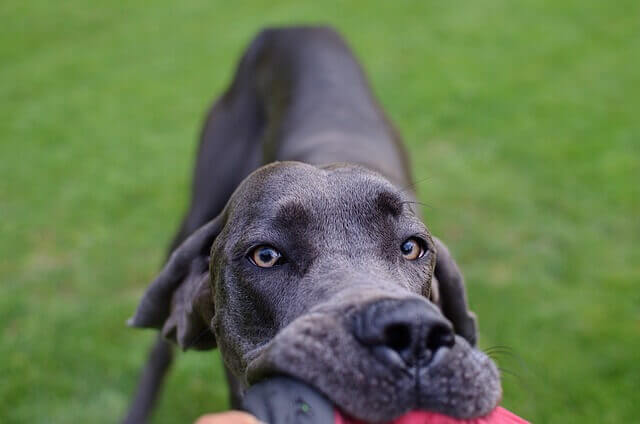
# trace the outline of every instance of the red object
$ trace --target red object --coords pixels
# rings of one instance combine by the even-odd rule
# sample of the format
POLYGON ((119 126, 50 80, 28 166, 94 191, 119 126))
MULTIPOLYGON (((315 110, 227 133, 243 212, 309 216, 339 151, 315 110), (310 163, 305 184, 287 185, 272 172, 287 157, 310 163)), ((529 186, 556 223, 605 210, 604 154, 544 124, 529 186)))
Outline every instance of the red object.
MULTIPOLYGON (((484 417, 466 420, 458 419, 436 413, 424 411, 412 411, 390 422, 389 424, 529 424, 529 422, 519 417, 507 410, 501 407, 496 407, 494 410, 484 417)), ((363 422, 343 416, 337 410, 335 416, 335 424, 364 424, 363 422)))

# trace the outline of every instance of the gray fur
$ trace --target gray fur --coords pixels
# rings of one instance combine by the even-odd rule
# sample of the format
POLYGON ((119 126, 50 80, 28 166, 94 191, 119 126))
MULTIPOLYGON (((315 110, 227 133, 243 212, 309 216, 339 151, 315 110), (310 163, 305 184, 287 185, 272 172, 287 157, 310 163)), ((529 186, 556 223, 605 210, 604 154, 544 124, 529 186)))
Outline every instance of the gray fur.
MULTIPOLYGON (((309 382, 348 414, 373 422, 385 421, 411 409, 430 409, 466 419, 488 413, 501 398, 500 378, 493 362, 474 347, 476 339, 475 316, 468 310, 461 273, 443 243, 432 236, 412 206, 415 201, 407 160, 400 140, 372 95, 360 66, 339 36, 327 28, 290 28, 263 31, 250 45, 239 66, 232 86, 211 110, 204 129, 196 167, 191 207, 175 240, 170 259, 145 294, 129 325, 156 328, 184 349, 219 347, 228 373, 236 406, 245 387, 270 375, 287 374, 309 382), (393 366, 382 362, 353 335, 351 321, 371 303, 389 300, 420 302, 433 320, 450 321, 457 334, 454 347, 441 349, 438 358, 419 367, 393 366), (260 244, 274 245, 288 260, 283 266, 262 270, 246 260, 249 250, 260 244), (414 262, 405 260, 398 249, 404 240, 417 234, 425 240, 428 254, 414 262), (430 290, 436 280, 438 290, 430 290)), ((138 393, 158 389, 141 384, 138 393)), ((133 404, 132 410, 150 407, 133 404)))

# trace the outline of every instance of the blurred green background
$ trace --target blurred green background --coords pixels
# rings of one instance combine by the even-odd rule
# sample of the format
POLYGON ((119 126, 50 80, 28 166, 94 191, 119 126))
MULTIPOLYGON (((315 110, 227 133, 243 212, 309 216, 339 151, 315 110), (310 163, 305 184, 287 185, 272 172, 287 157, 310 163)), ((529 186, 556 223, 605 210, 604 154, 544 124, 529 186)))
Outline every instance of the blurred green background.
MULTIPOLYGON (((359 56, 381 101, 409 145, 427 224, 451 246, 466 276, 473 309, 479 314, 482 347, 507 346, 510 351, 494 355, 504 369, 504 406, 537 423, 634 423, 640 413, 640 262, 640 1, 521 1, 309 2, 116 1, 8 1, 0 3, 0 423, 113 423, 123 414, 154 333, 128 329, 124 326, 147 282, 155 275, 186 206, 197 136, 207 107, 228 83, 239 54, 262 25, 329 22, 340 30, 359 56)), ((226 409, 226 391, 217 353, 186 353, 179 356, 154 419, 158 423, 189 423, 203 411, 226 409)))

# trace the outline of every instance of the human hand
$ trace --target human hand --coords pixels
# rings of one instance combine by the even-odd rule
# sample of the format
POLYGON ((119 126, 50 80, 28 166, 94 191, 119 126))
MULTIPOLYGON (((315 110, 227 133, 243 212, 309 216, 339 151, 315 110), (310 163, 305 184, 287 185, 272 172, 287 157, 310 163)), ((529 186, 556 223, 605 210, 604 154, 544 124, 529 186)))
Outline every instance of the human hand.
POLYGON ((261 423, 258 419, 251 415, 247 413, 239 411, 230 411, 226 412, 213 414, 207 414, 200 417, 194 424, 259 424, 261 423))

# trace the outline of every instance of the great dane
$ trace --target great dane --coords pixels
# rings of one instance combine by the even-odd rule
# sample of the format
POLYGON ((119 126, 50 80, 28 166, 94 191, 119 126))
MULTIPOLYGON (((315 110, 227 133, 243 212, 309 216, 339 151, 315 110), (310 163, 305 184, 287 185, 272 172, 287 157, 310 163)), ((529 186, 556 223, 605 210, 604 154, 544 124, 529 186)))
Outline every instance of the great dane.
POLYGON ((231 390, 231 405, 237 408, 247 387, 269 376, 288 375, 308 383, 345 413, 369 422, 386 421, 413 409, 426 409, 462 418, 481 416, 493 409, 501 398, 500 376, 494 363, 476 347, 476 319, 468 309, 462 275, 444 244, 430 234, 419 214, 408 159, 401 140, 377 102, 354 55, 336 32, 323 26, 264 29, 251 43, 239 63, 233 82, 209 112, 202 134, 195 168, 191 205, 173 242, 164 268, 148 287, 130 323, 132 327, 160 329, 160 336, 150 355, 126 422, 145 422, 171 359, 170 341, 185 349, 220 349, 231 390))

